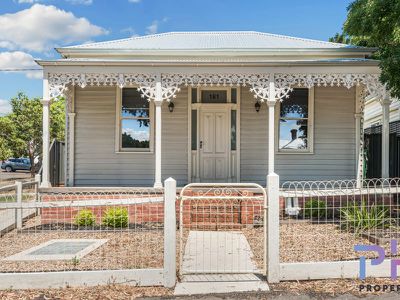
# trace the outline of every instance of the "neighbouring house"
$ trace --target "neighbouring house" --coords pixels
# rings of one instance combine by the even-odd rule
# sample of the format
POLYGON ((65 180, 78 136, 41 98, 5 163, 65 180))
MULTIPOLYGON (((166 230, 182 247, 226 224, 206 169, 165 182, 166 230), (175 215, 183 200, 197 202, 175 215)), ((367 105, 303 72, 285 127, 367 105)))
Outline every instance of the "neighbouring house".
MULTIPOLYGON (((161 187, 164 179, 173 176, 181 186, 191 182, 253 182, 265 185, 267 174, 278 173, 281 182, 289 180, 313 180, 354 179, 362 176, 363 112, 365 99, 373 98, 388 102, 388 94, 379 79, 378 61, 369 58, 375 49, 258 32, 174 32, 60 48, 61 59, 37 61, 44 68, 43 133, 43 187, 49 186, 49 130, 49 103, 51 98, 63 95, 67 98, 66 161, 66 186, 148 186, 161 187)), ((383 160, 382 177, 388 177, 388 149, 382 145, 383 160)))
POLYGON ((366 159, 365 168, 365 175, 369 178, 377 178, 381 176, 382 168, 382 125, 385 120, 389 119, 389 140, 385 142, 389 144, 389 177, 400 177, 400 101, 380 101, 376 98, 366 99, 364 116, 365 150, 366 159), (385 111, 388 115, 384 115, 385 111))

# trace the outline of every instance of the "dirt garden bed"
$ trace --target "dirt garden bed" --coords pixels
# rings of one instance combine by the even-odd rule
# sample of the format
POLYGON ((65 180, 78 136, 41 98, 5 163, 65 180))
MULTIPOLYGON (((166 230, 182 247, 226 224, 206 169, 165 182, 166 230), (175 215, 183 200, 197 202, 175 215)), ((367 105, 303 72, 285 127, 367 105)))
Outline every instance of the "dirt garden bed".
POLYGON ((22 231, 13 230, 1 237, 0 244, 0 272, 24 272, 78 270, 124 269, 143 268, 162 268, 163 264, 163 229, 147 226, 136 227, 133 225, 126 229, 103 230, 104 228, 95 228, 82 230, 75 226, 59 224, 47 225, 38 225, 40 221, 39 216, 27 222, 22 231), (6 261, 5 258, 54 239, 107 239, 106 243, 79 259, 63 260, 41 260, 19 261, 6 261))
POLYGON ((173 297, 173 290, 161 287, 137 287, 133 286, 112 284, 104 286, 52 289, 11 290, 0 291, 0 299, 91 299, 95 300, 100 299, 117 299, 124 300, 149 297, 152 299, 252 299, 293 299, 299 296, 299 299, 309 299, 306 295, 314 299, 325 299, 338 296, 342 296, 338 299, 354 299, 347 295, 359 297, 371 296, 368 299, 377 295, 389 294, 389 292, 378 291, 368 292, 360 291, 359 285, 386 285, 391 284, 396 285, 400 285, 400 280, 392 281, 387 278, 374 279, 370 278, 365 281, 345 279, 329 280, 299 281, 282 282, 277 284, 270 284, 271 292, 257 292, 226 294, 217 295, 187 296, 173 297))
MULTIPOLYGON (((309 222, 298 222, 294 223, 285 223, 280 225, 280 262, 290 263, 291 262, 332 261, 355 260, 359 258, 361 254, 354 251, 354 245, 359 244, 373 244, 370 240, 354 233, 341 231, 337 224, 313 224, 309 222)), ((263 251, 264 251, 263 244, 263 228, 245 228, 243 231, 250 245, 254 255, 254 259, 257 263, 258 267, 262 267, 263 251)), ((389 243, 384 245, 388 255, 390 247, 389 243)), ((362 254, 368 257, 374 257, 372 252, 362 254)))

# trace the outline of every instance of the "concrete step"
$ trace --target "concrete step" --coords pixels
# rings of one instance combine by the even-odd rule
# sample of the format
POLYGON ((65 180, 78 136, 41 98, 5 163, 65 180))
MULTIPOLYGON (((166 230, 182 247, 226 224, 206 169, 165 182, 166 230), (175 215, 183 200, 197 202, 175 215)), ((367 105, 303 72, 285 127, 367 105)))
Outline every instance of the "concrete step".
POLYGON ((258 291, 269 292, 269 287, 266 281, 264 281, 254 274, 200 274, 198 275, 184 275, 181 281, 175 286, 174 295, 186 295, 209 294, 243 292, 253 292, 258 291))

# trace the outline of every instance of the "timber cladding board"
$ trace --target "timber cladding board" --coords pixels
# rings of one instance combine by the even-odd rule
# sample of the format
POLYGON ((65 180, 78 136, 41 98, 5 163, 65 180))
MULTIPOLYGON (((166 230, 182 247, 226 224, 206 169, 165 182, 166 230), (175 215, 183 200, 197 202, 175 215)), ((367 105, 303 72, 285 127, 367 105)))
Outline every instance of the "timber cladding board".
MULTIPOLYGON (((280 176, 281 183, 288 180, 313 180, 350 179, 355 177, 356 170, 355 155, 355 88, 349 89, 342 87, 316 87, 314 94, 314 149, 313 154, 275 154, 276 173, 280 176)), ((267 171, 268 135, 268 121, 266 104, 262 104, 260 112, 256 112, 254 108, 254 97, 248 89, 241 89, 241 182, 255 182, 265 185, 267 171)))
MULTIPOLYGON (((75 162, 75 186, 95 186, 99 185, 114 186, 152 186, 154 182, 154 153, 115 153, 115 117, 117 91, 115 87, 88 87, 84 88, 76 88, 75 107, 76 111, 75 162)), ((187 160, 188 136, 187 124, 188 120, 187 113, 187 88, 183 88, 174 100, 175 105, 174 112, 170 114, 166 102, 162 108, 162 173, 165 178, 172 176, 176 179, 179 185, 184 185, 187 181, 188 164, 187 160)))
MULTIPOLYGON (((75 185, 80 186, 94 186, 98 185, 119 186, 152 186, 154 182, 154 153, 115 153, 115 115, 116 87, 86 87, 85 89, 76 88, 76 111, 75 164, 75 185)), ((354 178, 356 165, 355 160, 355 88, 349 89, 341 87, 316 87, 314 106, 314 154, 276 154, 276 171, 280 176, 281 182, 288 180, 323 180, 341 178, 354 178)), ((259 113, 254 110, 254 97, 248 88, 241 88, 240 122, 241 148, 241 181, 264 184, 267 171, 268 140, 267 135, 267 106, 263 103, 259 113)), ((173 113, 169 112, 167 104, 162 105, 162 170, 163 180, 170 176, 174 177, 179 185, 187 184, 188 159, 188 89, 184 87, 173 101, 175 105, 173 113)))

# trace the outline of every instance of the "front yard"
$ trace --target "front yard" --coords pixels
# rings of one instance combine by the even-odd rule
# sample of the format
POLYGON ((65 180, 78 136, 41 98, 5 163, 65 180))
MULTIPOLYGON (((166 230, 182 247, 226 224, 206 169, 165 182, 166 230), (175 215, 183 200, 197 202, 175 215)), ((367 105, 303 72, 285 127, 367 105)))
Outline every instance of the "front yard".
MULTIPOLYGON (((290 223, 284 223, 280 225, 280 262, 286 263, 305 262, 317 262, 334 261, 355 260, 359 258, 361 254, 354 251, 354 245, 359 244, 372 244, 372 242, 363 235, 341 230, 337 224, 314 224, 310 222, 298 221, 294 221, 290 223)), ((254 259, 260 269, 261 268, 264 248, 263 247, 264 240, 262 227, 257 227, 253 228, 244 228, 243 231, 250 245, 254 255, 254 259)), ((389 254, 390 244, 387 243, 383 245, 387 255, 389 254)), ((374 253, 361 253, 369 257, 374 257, 374 253)), ((399 228, 396 227, 393 231, 399 232, 399 228)), ((371 232, 378 232, 376 230, 371 232)))
MULTIPOLYGON (((163 264, 163 230, 159 228, 155 228, 143 226, 139 228, 132 227, 115 229, 93 228, 82 228, 69 224, 48 224, 40 225, 40 216, 28 221, 25 225, 22 231, 13 230, 1 237, 0 250, 0 272, 23 272, 46 271, 77 270, 127 269, 142 268, 162 268, 163 264), (25 261, 21 260, 11 261, 3 260, 8 257, 54 239, 103 239, 107 240, 102 246, 92 251, 83 257, 78 259, 73 258, 68 260, 31 260, 25 261)), ((61 252, 65 249, 60 249, 61 252)))

